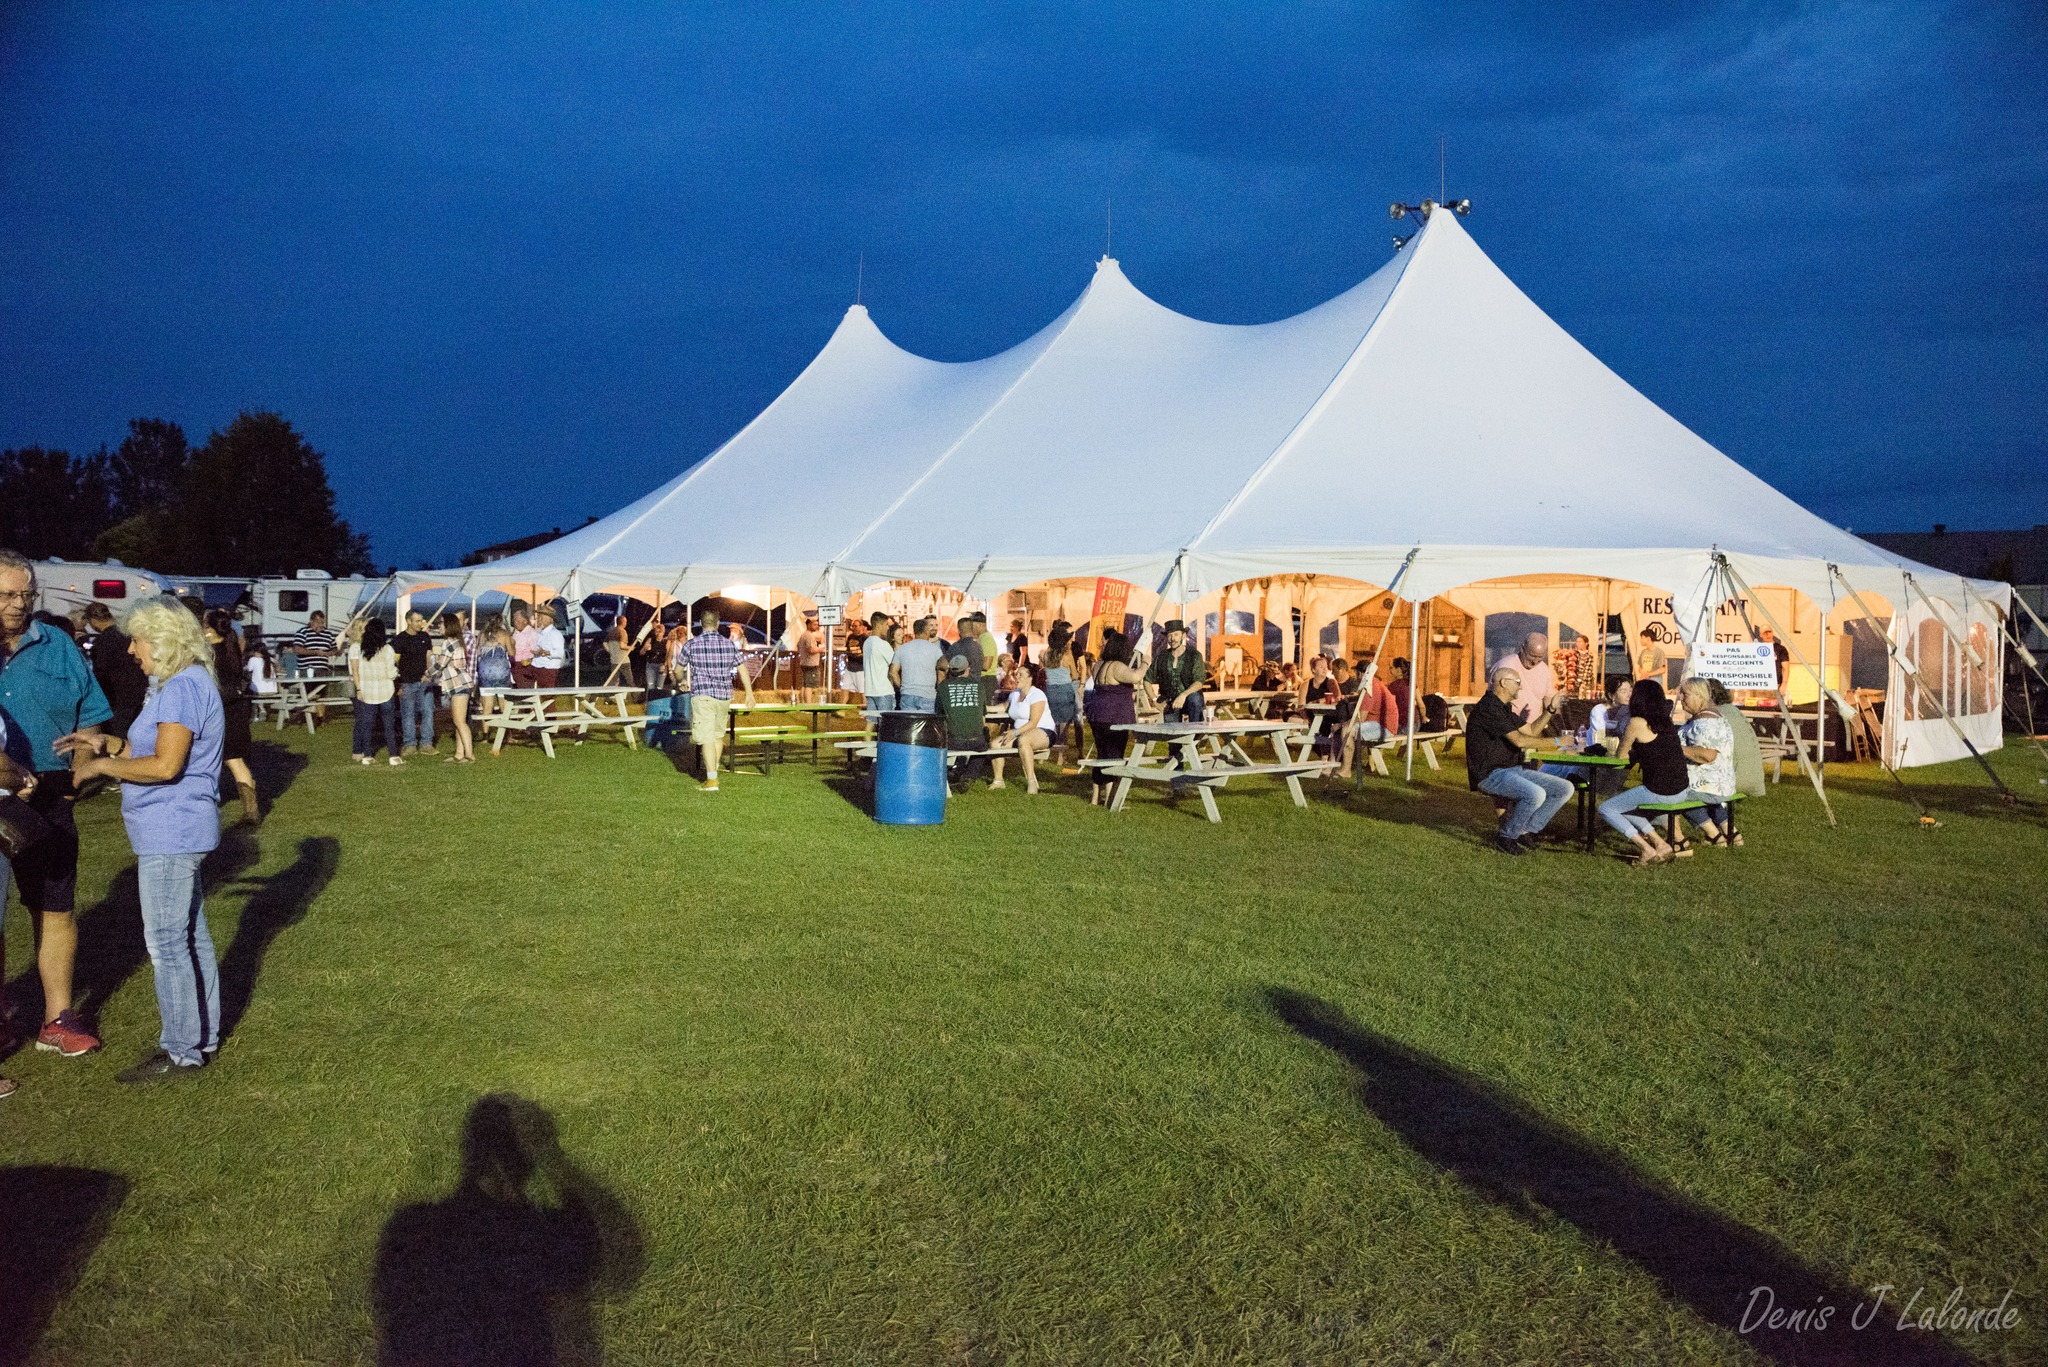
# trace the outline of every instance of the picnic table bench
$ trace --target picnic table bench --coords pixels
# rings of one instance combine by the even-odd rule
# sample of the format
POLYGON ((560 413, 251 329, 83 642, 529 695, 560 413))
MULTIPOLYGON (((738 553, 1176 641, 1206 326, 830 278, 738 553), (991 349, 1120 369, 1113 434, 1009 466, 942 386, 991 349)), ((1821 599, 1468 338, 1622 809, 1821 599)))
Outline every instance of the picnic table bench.
POLYGON ((1111 812, 1121 811, 1135 781, 1166 783, 1171 791, 1192 786, 1200 796, 1207 819, 1214 824, 1222 821, 1212 790, 1226 786, 1232 778, 1277 777, 1283 780, 1296 807, 1308 807, 1299 779, 1326 771, 1327 762, 1308 758, 1313 743, 1306 731, 1293 722, 1219 719, 1202 722, 1138 722, 1118 725, 1115 729, 1132 734, 1135 749, 1118 761, 1084 761, 1084 766, 1119 780, 1108 807, 1111 812), (1251 736, 1265 736, 1276 754, 1274 763, 1255 763, 1241 743, 1251 736), (1299 756, 1290 750, 1290 742, 1298 737, 1303 742, 1299 756), (1167 748, 1163 757, 1151 753, 1156 745, 1167 748))
POLYGON ((549 759, 556 758, 553 739, 557 731, 574 730, 579 742, 593 728, 617 728, 629 748, 638 748, 638 732, 648 724, 649 717, 631 715, 628 705, 631 697, 645 690, 622 686, 589 686, 523 689, 481 688, 480 694, 503 705, 477 721, 492 736, 491 753, 499 754, 509 733, 534 734, 549 759), (605 711, 607 701, 613 710, 605 711))
POLYGON ((784 745, 809 743, 815 766, 819 744, 836 734, 823 728, 824 721, 831 716, 859 716, 861 707, 851 703, 747 702, 734 700, 729 710, 726 754, 728 765, 734 764, 741 745, 756 747, 760 771, 765 775, 771 763, 770 747, 779 759, 784 745), (740 724, 741 713, 778 719, 762 723, 740 724))
POLYGON ((314 733, 316 712, 325 707, 352 704, 352 697, 346 692, 335 693, 330 690, 345 689, 352 684, 348 674, 300 674, 279 677, 277 694, 258 699, 274 716, 276 729, 281 730, 296 717, 303 717, 309 734, 314 733))

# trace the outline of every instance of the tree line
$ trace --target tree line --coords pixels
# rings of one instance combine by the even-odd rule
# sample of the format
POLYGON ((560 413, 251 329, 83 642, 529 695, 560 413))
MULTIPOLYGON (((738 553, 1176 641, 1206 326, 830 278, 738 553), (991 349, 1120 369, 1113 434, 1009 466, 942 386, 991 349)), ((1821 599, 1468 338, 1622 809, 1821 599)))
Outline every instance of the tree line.
POLYGON ((119 446, 82 456, 36 446, 0 451, 0 543, 35 559, 110 560, 175 575, 256 576, 316 568, 338 575, 373 572, 368 539, 337 516, 323 457, 277 412, 244 412, 194 449, 179 424, 156 418, 134 419, 119 446))

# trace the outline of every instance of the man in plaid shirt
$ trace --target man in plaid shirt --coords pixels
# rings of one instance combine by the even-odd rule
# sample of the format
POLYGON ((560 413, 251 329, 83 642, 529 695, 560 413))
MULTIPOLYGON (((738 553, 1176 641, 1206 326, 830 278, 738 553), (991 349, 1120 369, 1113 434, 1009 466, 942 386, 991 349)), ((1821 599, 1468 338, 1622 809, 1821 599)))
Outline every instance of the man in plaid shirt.
POLYGON ((718 763, 728 727, 734 675, 738 675, 750 705, 755 701, 741 648, 720 630, 716 612, 706 612, 700 616, 700 633, 681 646, 680 657, 688 668, 691 734, 704 758, 705 777, 700 790, 717 792, 718 763))

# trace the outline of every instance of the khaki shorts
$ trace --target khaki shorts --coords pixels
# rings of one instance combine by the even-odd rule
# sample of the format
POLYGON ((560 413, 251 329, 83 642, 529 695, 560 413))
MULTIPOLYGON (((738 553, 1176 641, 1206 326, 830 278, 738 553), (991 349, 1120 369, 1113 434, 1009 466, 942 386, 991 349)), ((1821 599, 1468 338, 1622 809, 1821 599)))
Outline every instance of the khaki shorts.
POLYGON ((725 742, 731 706, 730 699, 693 696, 690 705, 690 724, 692 740, 700 746, 725 742))

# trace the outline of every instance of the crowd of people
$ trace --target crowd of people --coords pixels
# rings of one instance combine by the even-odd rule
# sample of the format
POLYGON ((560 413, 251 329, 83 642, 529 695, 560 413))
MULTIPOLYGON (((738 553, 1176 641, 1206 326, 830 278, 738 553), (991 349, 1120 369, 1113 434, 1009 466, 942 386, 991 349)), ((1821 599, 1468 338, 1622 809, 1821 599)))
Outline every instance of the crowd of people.
MULTIPOLYGON (((72 801, 94 782, 116 782, 139 867, 144 921, 164 1028, 157 1048, 121 1077, 137 1082, 190 1074, 219 1047, 218 985, 197 868, 217 842, 223 778, 250 824, 264 816, 251 750, 252 714, 292 676, 345 674, 352 686, 353 761, 394 766, 438 752, 437 720, 445 709, 454 741, 445 763, 474 762, 472 717, 490 715, 502 689, 555 687, 569 647, 548 605, 478 619, 409 612, 398 630, 367 614, 335 631, 318 611, 276 649, 222 611, 152 599, 119 622, 97 601, 72 619, 35 611, 34 565, 0 549, 0 887, 10 878, 33 919, 42 1005, 36 1047, 75 1057, 101 1047, 72 1006, 78 840, 72 801)), ((1104 632, 1090 652, 1070 622, 1054 621, 1037 650, 1020 619, 1000 638, 979 611, 956 619, 949 639, 933 614, 905 622, 880 612, 852 625, 836 662, 813 611, 787 633, 792 698, 829 702, 835 662, 871 725, 885 711, 931 712, 960 756, 960 776, 1003 788, 1011 753, 1031 794, 1042 775, 1094 755, 1091 803, 1103 804, 1112 785, 1102 767, 1127 755, 1128 727, 1142 716, 1193 722, 1207 717, 1212 671, 1179 619, 1149 633, 1104 632)), ((1584 782, 1596 789, 1599 817, 1648 865, 1691 853, 1691 841, 1665 839, 1643 808, 1679 807, 1707 845, 1739 846, 1730 806, 1737 794, 1760 790, 1762 769, 1754 732, 1717 682, 1692 678, 1667 694, 1663 654, 1647 639, 1632 678, 1609 680, 1605 696, 1573 728, 1540 632, 1498 662, 1464 729, 1469 785, 1497 802, 1496 849, 1525 855, 1584 782), (1612 755, 1588 780, 1570 763, 1531 761, 1530 750, 1612 755)), ((618 619, 602 642, 615 681, 676 695, 703 767, 702 789, 715 793, 736 689, 752 704, 759 675, 775 657, 748 650, 740 629, 707 612, 694 624, 652 622, 635 635, 618 619)), ((1350 777, 1360 752, 1417 727, 1445 735, 1444 698, 1415 698, 1408 660, 1394 659, 1384 677, 1369 655, 1265 663, 1250 683, 1272 718, 1321 713, 1320 742, 1338 780, 1350 777)))

